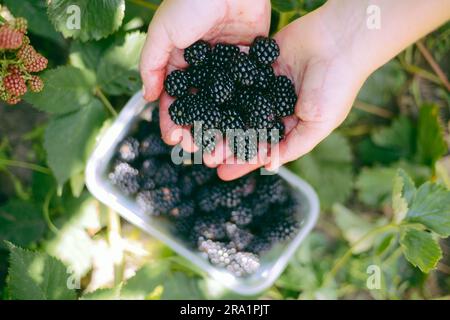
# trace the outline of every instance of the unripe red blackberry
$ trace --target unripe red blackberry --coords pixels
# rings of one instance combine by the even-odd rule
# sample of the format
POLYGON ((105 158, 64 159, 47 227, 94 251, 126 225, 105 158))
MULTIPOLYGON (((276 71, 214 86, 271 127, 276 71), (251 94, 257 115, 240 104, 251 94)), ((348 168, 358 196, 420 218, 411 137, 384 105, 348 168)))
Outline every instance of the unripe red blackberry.
POLYGON ((7 69, 8 73, 11 74, 15 74, 20 75, 21 73, 20 67, 17 65, 9 65, 7 69))
POLYGON ((14 105, 20 102, 21 100, 22 99, 16 96, 10 96, 6 101, 8 104, 13 105, 14 105))
POLYGON ((15 19, 13 23, 14 29, 22 33, 23 34, 27 33, 28 23, 26 19, 22 17, 19 17, 15 19))
POLYGON ((27 44, 21 47, 17 53, 17 57, 25 64, 31 64, 33 61, 36 54, 37 54, 35 50, 31 45, 27 44))
POLYGON ((40 92, 42 91, 44 87, 44 83, 42 79, 39 76, 33 75, 29 81, 28 79, 28 84, 31 91, 34 92, 40 92))
POLYGON ((47 67, 48 61, 46 58, 38 53, 36 53, 33 60, 29 63, 25 63, 25 67, 28 72, 38 72, 43 70, 47 67))
POLYGON ((25 82, 23 78, 19 75, 15 74, 10 74, 3 78, 3 84, 7 92, 14 96, 18 97, 23 95, 27 92, 27 87, 25 82))
POLYGON ((20 32, 11 28, 11 27, 5 24, 5 25, 1 26, 0 29, 0 49, 15 49, 19 48, 22 44, 23 34, 20 32))

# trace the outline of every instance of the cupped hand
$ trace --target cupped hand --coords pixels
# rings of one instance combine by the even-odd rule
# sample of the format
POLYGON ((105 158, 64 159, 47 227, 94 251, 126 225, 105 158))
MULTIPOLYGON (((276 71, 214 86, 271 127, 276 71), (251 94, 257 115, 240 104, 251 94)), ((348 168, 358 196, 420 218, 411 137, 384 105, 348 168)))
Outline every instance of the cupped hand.
POLYGON ((351 38, 331 27, 326 15, 320 9, 292 23, 283 29, 274 37, 279 45, 281 54, 274 66, 275 73, 289 77, 294 82, 298 98, 294 115, 284 119, 286 131, 285 139, 281 141, 277 148, 273 148, 269 156, 261 157, 254 164, 226 163, 218 165, 218 175, 225 180, 232 180, 262 166, 272 171, 276 169, 281 165, 294 160, 309 152, 343 122, 349 111, 358 92, 369 73, 358 65, 360 59, 353 59, 354 52, 351 38))
POLYGON ((250 1, 234 0, 165 0, 155 14, 149 27, 147 39, 141 55, 140 70, 144 85, 144 97, 151 102, 160 98, 160 121, 162 137, 167 144, 174 145, 181 142, 183 147, 189 151, 193 151, 193 146, 188 129, 175 125, 171 120, 168 113, 168 107, 174 100, 163 91, 164 77, 173 70, 188 67, 183 57, 183 49, 201 39, 213 44, 220 42, 242 45, 248 45, 257 35, 267 35, 270 25, 270 0, 254 0, 250 1))

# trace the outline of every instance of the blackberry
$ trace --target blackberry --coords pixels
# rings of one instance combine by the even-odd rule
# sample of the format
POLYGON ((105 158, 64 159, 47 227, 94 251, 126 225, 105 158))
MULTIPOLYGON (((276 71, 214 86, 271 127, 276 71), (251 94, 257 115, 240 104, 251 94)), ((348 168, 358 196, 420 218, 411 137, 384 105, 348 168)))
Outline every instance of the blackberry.
POLYGON ((238 226, 245 226, 251 223, 253 219, 253 208, 249 205, 247 201, 242 204, 234 208, 230 211, 230 220, 236 224, 238 226))
POLYGON ((269 65, 273 63, 277 59, 280 54, 280 50, 278 45, 275 40, 270 38, 260 36, 256 37, 250 47, 249 52, 250 57, 255 61, 261 64, 269 65))
POLYGON ((265 195, 265 196, 261 197, 261 195, 256 192, 255 193, 249 196, 246 201, 247 201, 248 206, 252 209, 252 217, 258 217, 263 215, 269 210, 270 206, 270 201, 269 197, 265 195))
POLYGON ((190 175, 197 185, 201 185, 205 184, 215 177, 216 173, 216 171, 203 165, 199 164, 194 164, 191 170, 190 175))
POLYGON ((275 75, 273 69, 270 65, 263 65, 259 67, 258 66, 257 72, 253 86, 255 88, 261 90, 267 90, 273 83, 275 79, 275 75))
POLYGON ((250 86, 254 84, 256 77, 258 72, 257 67, 249 58, 247 54, 240 52, 233 60, 231 69, 231 73, 234 80, 240 84, 246 86, 250 86))
POLYGON ((239 251, 244 249, 249 245, 252 240, 254 236, 253 234, 243 229, 239 228, 236 224, 230 223, 226 223, 225 228, 227 236, 231 241, 233 244, 239 251))
POLYGON ((276 121, 273 126, 272 128, 263 130, 258 130, 258 134, 259 142, 266 142, 270 144, 276 144, 284 138, 285 132, 285 128, 284 124, 280 121, 276 121))
POLYGON ((253 178, 247 177, 242 178, 228 182, 223 182, 219 184, 211 186, 211 188, 207 189, 206 197, 208 198, 210 202, 221 206, 227 208, 233 208, 237 206, 242 203, 242 198, 247 196, 253 191, 255 187, 255 183, 253 178))
POLYGON ((140 175, 139 180, 139 184, 140 190, 151 190, 155 189, 157 185, 155 181, 152 177, 149 177, 144 175, 140 175))
POLYGON ((272 246, 272 243, 266 237, 262 236, 255 236, 249 244, 247 245, 246 250, 247 250, 255 254, 261 254, 266 252, 270 250, 272 246))
POLYGON ((140 120, 136 126, 134 136, 138 141, 142 140, 146 137, 152 133, 154 133, 158 134, 160 131, 159 124, 156 122, 149 122, 145 120, 141 121, 140 120))
POLYGON ((203 130, 209 129, 220 128, 221 120, 221 114, 217 106, 211 104, 204 101, 202 101, 198 104, 192 108, 192 118, 194 122, 198 122, 197 125, 201 124, 203 130))
POLYGON ((139 189, 139 171, 131 166, 125 162, 118 162, 115 166, 112 172, 109 174, 109 178, 113 184, 117 186, 124 194, 129 195, 135 194, 139 189))
POLYGON ((292 238, 298 231, 300 227, 294 216, 291 215, 280 219, 271 225, 265 228, 264 233, 271 243, 275 243, 282 242, 286 241, 292 238))
POLYGON ((168 212, 177 206, 181 198, 181 193, 178 187, 172 186, 166 186, 153 190, 147 191, 143 191, 137 194, 136 199, 138 204, 147 214, 154 215, 160 215, 168 212))
POLYGON ((232 273, 236 276, 239 277, 252 274, 256 272, 260 268, 260 263, 259 259, 256 255, 249 252, 237 252, 233 257, 232 262, 227 266, 227 270, 232 273))
POLYGON ((191 125, 193 121, 192 122, 192 117, 191 112, 193 100, 192 96, 188 95, 179 98, 174 101, 169 107, 169 114, 171 119, 175 124, 180 125, 191 125))
POLYGON ((255 194, 261 202, 276 203, 280 203, 286 200, 288 196, 289 191, 286 187, 283 180, 277 175, 263 175, 259 177, 257 182, 257 186, 255 194))
POLYGON ((279 117, 283 117, 291 115, 295 113, 295 107, 297 100, 297 95, 293 84, 290 79, 285 76, 277 76, 273 86, 271 92, 272 99, 275 106, 275 111, 279 117))
POLYGON ((231 99, 235 89, 235 85, 233 80, 229 78, 226 74, 222 72, 218 72, 211 84, 209 86, 207 90, 208 95, 213 102, 220 104, 225 102, 231 99))
POLYGON ((203 152, 210 153, 215 149, 217 142, 218 138, 218 134, 220 134, 220 133, 219 129, 213 129, 215 128, 207 129, 202 129, 202 127, 198 125, 197 127, 194 122, 194 126, 191 129, 191 133, 193 137, 194 141, 195 144, 199 147, 201 147, 201 151, 203 152))
POLYGON ((198 191, 197 198, 197 202, 201 210, 205 212, 212 212, 216 210, 219 206, 220 204, 220 190, 218 191, 213 188, 212 190, 208 188, 202 188, 199 193, 198 191))
POLYGON ((233 260, 236 253, 236 249, 235 248, 224 243, 210 240, 204 240, 200 241, 198 249, 202 252, 204 252, 211 263, 216 266, 224 267, 230 264, 233 260))
POLYGON ((165 89, 170 96, 176 97, 180 97, 188 93, 189 85, 189 78, 187 73, 181 70, 173 70, 167 77, 164 83, 165 89))
POLYGON ((205 66, 199 66, 197 67, 190 67, 188 70, 189 77, 191 86, 198 89, 203 89, 207 88, 208 85, 210 80, 211 74, 210 68, 205 66))
POLYGON ((149 158, 145 160, 141 163, 140 170, 140 174, 146 177, 154 177, 156 173, 159 169, 161 165, 161 163, 158 159, 154 158, 149 158))
MULTIPOLYGON (((239 112, 234 108, 226 108, 222 113, 222 119, 221 126, 220 126, 223 133, 226 134, 228 129, 229 130, 245 130, 245 124, 239 112)), ((232 132, 230 133, 234 133, 236 132, 232 132)))
POLYGON ((200 236, 206 239, 216 240, 220 240, 226 237, 225 223, 225 219, 221 214, 211 213, 212 214, 201 215, 196 221, 193 227, 193 232, 198 236, 200 236))
POLYGON ((178 181, 178 173, 175 167, 169 162, 164 162, 158 169, 155 173, 153 178, 157 185, 161 186, 171 184, 176 184, 178 181))
POLYGON ((169 215, 175 218, 183 218, 191 216, 194 212, 195 208, 195 204, 193 200, 189 199, 186 199, 181 201, 181 203, 169 211, 169 215))
POLYGON ((117 152, 118 156, 119 159, 125 162, 131 163, 136 160, 139 156, 139 141, 136 139, 132 137, 127 137, 119 144, 117 152))
POLYGON ((274 126, 276 119, 276 115, 274 107, 271 101, 265 97, 261 95, 256 95, 254 98, 253 103, 247 113, 249 125, 253 128, 258 129, 266 129, 271 128, 274 126))
POLYGON ((234 58, 238 55, 240 51, 238 46, 229 44, 218 43, 214 47, 210 63, 212 66, 220 68, 224 68, 228 69, 230 65, 234 58))
POLYGON ((233 139, 229 139, 228 142, 230 147, 233 151, 233 154, 239 159, 245 161, 249 161, 257 155, 258 151, 258 143, 257 134, 256 130, 252 129, 247 129, 247 130, 239 132, 236 131, 233 139))
POLYGON ((190 195, 193 191, 195 187, 195 183, 191 177, 187 175, 182 175, 179 180, 178 183, 182 192, 182 194, 186 196, 190 195))
POLYGON ((141 141, 140 148, 140 152, 143 157, 148 157, 162 155, 166 155, 170 153, 170 147, 163 142, 161 138, 159 133, 151 133, 151 134, 141 141))
POLYGON ((184 50, 184 58, 186 62, 190 65, 196 66, 207 63, 210 57, 211 52, 211 48, 209 44, 205 41, 199 40, 184 50))

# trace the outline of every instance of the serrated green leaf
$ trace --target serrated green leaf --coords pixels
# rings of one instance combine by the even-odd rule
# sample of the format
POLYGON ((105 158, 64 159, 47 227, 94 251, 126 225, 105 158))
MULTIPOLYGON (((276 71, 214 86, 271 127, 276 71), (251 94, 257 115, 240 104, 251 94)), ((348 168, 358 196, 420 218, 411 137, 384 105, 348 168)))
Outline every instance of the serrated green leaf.
POLYGON ((15 17, 23 17, 27 19, 28 23, 28 31, 39 36, 50 39, 58 43, 62 43, 63 39, 61 35, 57 33, 52 25, 49 20, 47 14, 47 8, 45 2, 41 0, 29 0, 25 1, 9 0, 4 0, 5 4, 15 17))
POLYGON ((105 49, 105 42, 109 42, 109 38, 104 40, 98 41, 93 41, 85 42, 75 41, 71 43, 70 52, 69 59, 72 66, 82 69, 89 69, 93 71, 97 69, 100 59, 105 49))
POLYGON ((56 29, 61 32, 66 38, 71 37, 85 41, 92 39, 98 40, 111 34, 117 30, 121 26, 124 15, 125 7, 125 0, 80 0, 76 1, 70 0, 53 0, 49 3, 48 10, 49 17, 56 29))
POLYGON ((11 295, 12 299, 27 300, 48 300, 61 299, 72 300, 76 298, 76 294, 73 289, 69 289, 67 284, 70 274, 67 273, 67 268, 58 260, 46 254, 28 251, 10 244, 10 264, 8 280, 8 288, 11 295))
POLYGON ((411 204, 413 198, 416 192, 416 188, 412 179, 408 176, 404 170, 399 169, 395 178, 393 187, 392 196, 392 203, 394 214, 394 220, 398 223, 402 221, 406 215, 411 204))
POLYGON ((420 269, 422 271, 426 273, 435 268, 438 262, 442 257, 442 251, 437 240, 433 236, 431 233, 424 231, 408 227, 401 229, 400 244, 404 255, 409 262, 420 269))
POLYGON ((377 130, 372 133, 372 139, 375 144, 381 147, 387 148, 395 150, 399 158, 406 158, 410 157, 414 154, 415 150, 415 137, 416 137, 414 128, 409 118, 403 116, 394 120, 389 127, 382 128, 377 130))
MULTIPOLYGON (((360 216, 356 214, 347 208, 340 204, 336 204, 332 206, 332 211, 335 218, 335 222, 341 231, 344 237, 349 243, 351 245, 353 245, 372 229, 375 226, 360 216)), ((369 237, 364 241, 355 246, 352 251, 355 255, 366 251, 372 247, 375 237, 369 237)))
POLYGON ((439 107, 436 105, 425 105, 421 107, 419 112, 417 149, 418 157, 420 162, 434 168, 435 162, 448 152, 448 147, 444 137, 443 129, 442 129, 439 117, 439 107))
POLYGON ((145 34, 138 32, 134 32, 126 35, 123 45, 114 46, 107 50, 100 61, 98 68, 98 82, 101 88, 110 95, 131 94, 139 90, 142 86, 138 70, 138 66, 140 55, 145 39, 145 34))
POLYGON ((405 219, 407 222, 420 223, 436 233, 442 236, 446 237, 450 235, 450 191, 439 185, 428 182, 419 187, 412 201, 412 203, 405 219))
POLYGON ((81 300, 120 300, 120 293, 121 287, 120 285, 113 288, 104 288, 95 290, 95 291, 84 294, 80 299, 81 300))
POLYGON ((63 66, 45 72, 42 76, 45 86, 43 91, 39 93, 26 93, 24 99, 40 110, 55 114, 63 114, 75 111, 91 103, 94 99, 93 92, 95 85, 95 76, 91 71, 79 69, 71 66, 63 66))
POLYGON ((47 153, 47 161, 55 176, 59 184, 62 185, 72 176, 81 172, 84 168, 86 160, 95 137, 101 127, 106 115, 100 102, 95 99, 88 105, 77 112, 57 117, 50 121, 46 130, 45 135, 44 147, 47 153))
POLYGON ((178 272, 173 272, 168 274, 163 284, 163 292, 161 298, 163 300, 197 300, 204 299, 198 284, 198 278, 193 278, 184 273, 178 272))
POLYGON ((325 208, 330 208, 335 202, 339 202, 343 203, 350 196, 353 186, 353 175, 351 163, 352 159, 352 154, 348 140, 338 133, 333 133, 316 147, 313 151, 291 164, 291 168, 297 173, 314 186, 319 195, 321 201, 321 205, 325 208))
POLYGON ((32 242, 38 240, 43 236, 45 229, 45 224, 43 218, 42 212, 36 208, 33 204, 24 201, 16 200, 12 200, 0 207, 0 249, 5 247, 5 240, 9 241, 21 246, 27 246, 32 242))

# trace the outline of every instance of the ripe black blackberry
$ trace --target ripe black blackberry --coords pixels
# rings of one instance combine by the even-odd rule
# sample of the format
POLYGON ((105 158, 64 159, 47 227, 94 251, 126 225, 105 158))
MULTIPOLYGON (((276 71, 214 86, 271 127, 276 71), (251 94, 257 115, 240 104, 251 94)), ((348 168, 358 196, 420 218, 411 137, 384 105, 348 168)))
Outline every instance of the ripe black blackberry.
POLYGON ((201 210, 205 212, 212 212, 216 210, 220 205, 220 198, 221 196, 219 191, 218 193, 215 189, 211 190, 211 188, 203 188, 199 190, 199 191, 196 195, 196 200, 201 210))
POLYGON ((211 153, 215 148, 219 137, 221 133, 219 129, 212 128, 210 129, 204 129, 199 124, 198 127, 194 121, 194 125, 191 129, 191 132, 195 145, 201 148, 201 152, 211 153))
POLYGON ((224 103, 232 98, 235 87, 234 80, 230 79, 228 75, 221 71, 219 71, 214 75, 214 79, 206 90, 209 97, 213 102, 220 104, 224 103))
POLYGON ((236 89, 234 100, 233 98, 233 103, 238 111, 242 114, 245 114, 250 107, 253 104, 255 96, 255 91, 250 88, 243 87, 236 89))
POLYGON ((252 222, 253 218, 253 209, 250 205, 249 207, 249 201, 248 203, 247 201, 242 204, 234 208, 230 211, 230 221, 241 227, 249 225, 252 222))
POLYGON ((143 176, 150 177, 154 177, 154 176, 159 169, 162 164, 161 161, 156 158, 147 158, 147 159, 143 161, 140 167, 140 174, 143 176))
POLYGON ((261 95, 255 95, 253 102, 249 109, 247 113, 247 117, 249 124, 252 128, 259 129, 268 129, 273 127, 275 123, 276 119, 276 115, 274 106, 272 102, 267 98, 261 95))
POLYGON ((208 61, 210 57, 211 53, 212 50, 210 46, 207 42, 200 40, 199 40, 184 50, 184 58, 189 65, 197 66, 199 65, 206 64, 208 61))
POLYGON ((275 40, 265 37, 260 36, 255 38, 249 50, 249 54, 252 59, 257 62, 261 64, 269 65, 273 63, 277 59, 280 54, 280 50, 278 45, 275 40))
POLYGON ((201 252, 204 252, 211 263, 216 266, 220 267, 224 267, 229 265, 233 260, 236 253, 236 249, 234 247, 230 246, 225 243, 216 241, 208 240, 200 241, 198 248, 201 252))
POLYGON ((248 252, 237 252, 233 257, 233 259, 229 265, 227 266, 227 270, 234 274, 234 275, 239 277, 255 273, 259 269, 260 265, 259 258, 255 254, 248 252))
POLYGON ((285 127, 283 123, 279 120, 274 123, 273 128, 267 129, 258 130, 258 136, 259 142, 266 142, 270 144, 276 144, 284 138, 285 134, 285 127))
POLYGON ((118 158, 120 160, 129 163, 133 163, 139 156, 139 141, 136 139, 132 137, 127 137, 119 144, 117 152, 118 158))
POLYGON ((297 95, 293 84, 290 79, 285 76, 277 76, 270 92, 275 108, 276 112, 279 117, 285 117, 294 114, 295 110, 295 106, 297 101, 297 95))
POLYGON ((224 68, 228 69, 234 58, 238 55, 240 51, 239 49, 240 48, 235 45, 230 44, 218 43, 214 47, 210 63, 212 66, 220 68, 224 68))
POLYGON ((168 161, 169 162, 162 163, 161 165, 155 173, 153 177, 153 179, 157 185, 162 186, 166 185, 175 184, 178 182, 178 174, 177 170, 172 163, 168 161))
POLYGON ((119 188, 124 194, 128 195, 132 195, 138 192, 139 188, 139 171, 131 166, 125 162, 118 162, 114 167, 112 172, 108 176, 111 182, 119 188))
POLYGON ((249 161, 255 158, 258 152, 258 144, 257 131, 251 128, 244 131, 239 132, 235 132, 234 138, 229 138, 228 141, 229 146, 235 156, 239 159, 245 161, 249 161))
POLYGON ((201 164, 194 164, 193 166, 192 164, 190 175, 197 185, 203 185, 212 180, 216 175, 216 171, 201 164))
POLYGON ((257 67, 255 63, 251 61, 247 54, 241 52, 233 59, 232 66, 230 71, 234 80, 240 84, 246 86, 250 86, 254 84, 257 74, 257 67))
POLYGON ((141 141, 140 146, 140 153, 142 157, 149 157, 161 155, 166 155, 170 153, 170 147, 163 142, 161 138, 159 133, 150 133, 146 138, 141 141))
POLYGON ((214 185, 207 189, 205 197, 209 199, 210 202, 214 203, 226 208, 233 208, 241 204, 243 198, 250 194, 255 188, 254 180, 248 177, 244 177, 242 178, 228 182, 224 182, 214 185))
POLYGON ((254 236, 251 232, 248 231, 238 227, 236 224, 230 223, 229 222, 225 224, 225 228, 227 236, 231 241, 234 246, 240 251, 245 249, 250 243, 252 240, 254 236))
POLYGON ((189 82, 190 83, 188 74, 184 71, 180 70, 173 70, 167 77, 164 83, 165 89, 170 96, 176 97, 180 97, 188 93, 189 86, 189 82))
POLYGON ((287 189, 283 180, 277 175, 263 175, 258 178, 256 191, 255 194, 259 199, 262 203, 266 201, 270 203, 281 203, 287 199, 289 190, 287 189))
POLYGON ((179 185, 183 195, 185 196, 189 196, 194 191, 195 187, 196 186, 194 181, 191 176, 183 174, 179 177, 178 185, 179 185))
POLYGON ((259 255, 265 253, 271 249, 273 245, 271 241, 265 237, 263 236, 255 236, 249 244, 247 245, 246 250, 255 254, 259 255))
POLYGON ((220 128, 221 120, 221 113, 218 107, 204 100, 198 100, 196 104, 192 109, 192 117, 193 121, 198 123, 194 123, 194 127, 196 124, 197 126, 201 124, 203 130, 209 129, 220 128))
POLYGON ((207 239, 216 240, 220 240, 225 238, 226 236, 225 224, 226 220, 219 212, 219 214, 213 213, 205 214, 198 217, 194 224, 193 228, 193 232, 200 237, 207 239))
POLYGON ((279 218, 273 223, 268 227, 264 228, 263 233, 268 240, 272 243, 284 242, 291 239, 298 231, 300 227, 299 222, 294 218, 296 217, 292 216, 285 216, 281 219, 279 218))
MULTIPOLYGON (((245 123, 241 115, 236 108, 230 107, 231 108, 227 108, 222 111, 222 119, 221 126, 220 126, 223 133, 226 134, 228 129, 229 130, 245 130, 245 123)), ((233 133, 235 132, 230 132, 233 133)))
POLYGON ((253 86, 255 89, 262 90, 267 90, 272 85, 275 80, 275 75, 273 69, 270 65, 262 65, 258 67, 257 72, 253 86))
POLYGON ((193 106, 193 97, 189 94, 175 100, 169 107, 169 114, 173 122, 178 125, 190 125, 193 123, 191 111, 193 106))
POLYGON ((167 186, 148 191, 144 191, 137 193, 136 200, 138 204, 144 212, 150 215, 155 215, 157 216, 162 214, 167 213, 171 210, 176 207, 181 199, 181 192, 178 187, 174 186, 167 186))
POLYGON ((209 83, 211 76, 211 68, 207 66, 197 66, 195 67, 190 67, 187 72, 188 72, 191 86, 198 89, 206 89, 209 83))
POLYGON ((169 211, 169 215, 172 217, 177 218, 185 218, 190 216, 194 214, 195 208, 195 204, 193 200, 191 199, 183 199, 178 205, 169 211))

